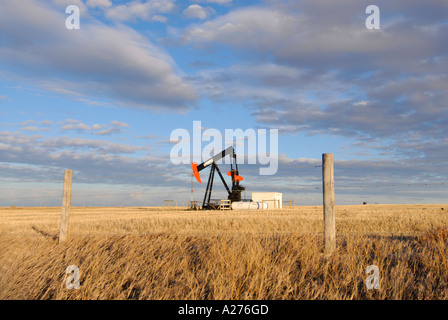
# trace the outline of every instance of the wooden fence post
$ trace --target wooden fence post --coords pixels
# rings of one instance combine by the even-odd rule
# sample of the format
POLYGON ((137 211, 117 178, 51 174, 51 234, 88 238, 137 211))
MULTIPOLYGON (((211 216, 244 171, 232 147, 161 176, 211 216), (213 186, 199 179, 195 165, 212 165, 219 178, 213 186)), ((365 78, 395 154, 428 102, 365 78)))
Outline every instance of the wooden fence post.
POLYGON ((72 182, 72 178, 73 174, 72 170, 65 170, 64 183, 63 191, 62 212, 60 224, 59 243, 66 241, 67 237, 68 229, 69 215, 71 204, 72 182))
POLYGON ((327 153, 322 155, 322 166, 323 188, 323 203, 324 225, 324 231, 325 253, 330 255, 336 248, 336 238, 335 217, 334 208, 335 204, 334 181, 334 175, 333 154, 327 153))

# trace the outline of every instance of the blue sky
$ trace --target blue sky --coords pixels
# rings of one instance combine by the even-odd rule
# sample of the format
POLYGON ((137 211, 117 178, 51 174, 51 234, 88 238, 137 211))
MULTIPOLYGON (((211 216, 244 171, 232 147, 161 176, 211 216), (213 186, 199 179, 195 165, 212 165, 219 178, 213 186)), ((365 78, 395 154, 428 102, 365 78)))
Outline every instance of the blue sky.
MULTIPOLYGON (((322 153, 334 153, 335 162, 336 200, 337 204, 382 203, 446 203, 447 162, 448 40, 448 2, 440 0, 421 1, 413 0, 375 1, 380 10, 380 30, 370 30, 365 27, 367 1, 351 0, 286 1, 278 0, 253 1, 211 0, 187 1, 165 0, 54 0, 50 1, 0 0, 0 205, 60 205, 64 169, 74 169, 73 205, 159 205, 162 199, 172 198, 179 202, 190 201, 190 165, 173 165, 169 156, 173 143, 168 140, 174 129, 193 130, 193 121, 201 121, 202 129, 216 129, 223 133, 227 129, 278 129, 279 172, 271 176, 259 176, 258 165, 243 166, 241 171, 247 188, 246 197, 253 191, 283 191, 285 200, 295 200, 296 204, 317 205, 322 204, 320 162, 322 153), (75 4, 80 10, 80 29, 67 30, 65 8, 75 4)), ((194 198, 201 201, 204 186, 194 182, 194 198)), ((217 197, 223 196, 223 188, 217 187, 217 197)))

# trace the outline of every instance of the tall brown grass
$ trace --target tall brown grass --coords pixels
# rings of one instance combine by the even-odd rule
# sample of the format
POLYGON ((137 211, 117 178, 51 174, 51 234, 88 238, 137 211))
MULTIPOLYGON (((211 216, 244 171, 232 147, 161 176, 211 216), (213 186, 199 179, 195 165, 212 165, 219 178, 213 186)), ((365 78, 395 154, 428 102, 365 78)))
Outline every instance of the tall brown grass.
POLYGON ((6 208, 0 210, 0 299, 432 299, 448 299, 448 211, 446 205, 387 206, 373 205, 369 206, 336 206, 337 250, 331 257, 323 254, 322 207, 302 207, 273 211, 194 212, 179 209, 168 211, 152 208, 72 208, 70 219, 69 240, 59 245, 57 238, 61 208, 6 208), (65 269, 70 265, 77 265, 80 271, 80 289, 67 290, 65 269), (367 289, 366 284, 368 265, 377 265, 380 271, 380 289, 367 289))

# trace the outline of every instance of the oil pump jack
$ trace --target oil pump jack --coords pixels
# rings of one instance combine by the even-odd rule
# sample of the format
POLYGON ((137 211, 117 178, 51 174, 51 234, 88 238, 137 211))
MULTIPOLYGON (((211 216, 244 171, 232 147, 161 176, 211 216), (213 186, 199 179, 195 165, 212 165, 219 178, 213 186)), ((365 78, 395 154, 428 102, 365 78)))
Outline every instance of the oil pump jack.
POLYGON ((231 200, 231 202, 237 202, 241 201, 241 191, 245 190, 245 187, 239 184, 243 179, 239 174, 234 148, 231 146, 221 152, 217 154, 211 158, 198 165, 193 161, 192 166, 193 173, 197 181, 201 184, 201 180, 199 172, 211 165, 211 169, 203 202, 202 209, 218 209, 218 205, 211 203, 210 201, 214 178, 215 171, 217 171, 221 180, 225 187, 228 193, 228 200, 231 200), (216 163, 219 160, 225 157, 226 155, 230 155, 231 159, 230 165, 231 169, 226 175, 231 176, 232 180, 232 187, 230 190, 227 184, 216 163), (232 161, 234 161, 235 169, 233 168, 232 161))

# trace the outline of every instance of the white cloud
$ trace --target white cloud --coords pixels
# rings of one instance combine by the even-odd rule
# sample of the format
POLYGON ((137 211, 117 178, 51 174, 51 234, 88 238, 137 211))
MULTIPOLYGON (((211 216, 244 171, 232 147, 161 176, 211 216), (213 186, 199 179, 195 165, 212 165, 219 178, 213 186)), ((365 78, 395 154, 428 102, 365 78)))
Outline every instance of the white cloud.
POLYGON ((164 16, 160 15, 156 15, 152 16, 151 20, 157 22, 166 23, 168 19, 164 16))
POLYGON ((81 14, 84 18, 85 17, 88 15, 88 10, 86 6, 82 0, 53 0, 53 3, 57 6, 62 9, 61 12, 64 13, 65 13, 65 9, 66 7, 71 5, 75 5, 79 8, 80 12, 80 16, 81 14))
MULTIPOLYGON (((27 80, 41 86, 43 72, 46 76, 45 89, 90 101, 92 97, 100 96, 119 106, 143 108, 159 112, 170 111, 185 112, 198 97, 193 87, 186 82, 172 58, 162 49, 134 30, 121 24, 109 26, 91 18, 82 23, 82 32, 72 32, 67 37, 67 30, 60 26, 65 16, 64 11, 53 10, 38 2, 27 0, 20 1, 4 0, 0 12, 0 30, 4 44, 0 50, 0 60, 11 67, 19 65, 21 70, 26 69, 27 80), (27 6, 27 10, 23 11, 22 6, 27 6), (16 15, 17 11, 25 14, 16 15)), ((149 4, 158 12, 169 11, 172 6, 171 1, 152 1, 143 4, 135 1, 130 4, 145 6, 149 4)))
POLYGON ((75 124, 67 124, 61 127, 61 130, 76 130, 81 131, 90 130, 90 127, 87 125, 83 123, 79 123, 75 124))
POLYGON ((59 93, 66 95, 76 96, 80 96, 80 94, 69 89, 61 87, 61 83, 51 83, 47 81, 46 83, 39 85, 43 88, 48 91, 59 93))
POLYGON ((66 123, 70 123, 75 124, 82 122, 79 120, 69 118, 65 120, 66 123))
POLYGON ((28 126, 21 129, 23 131, 39 131, 39 128, 35 126, 28 126))
POLYGON ((109 136, 113 134, 121 133, 123 131, 119 128, 115 127, 111 127, 111 128, 104 129, 99 131, 93 132, 94 135, 109 136))
POLYGON ((63 130, 73 130, 84 133, 87 132, 96 135, 109 136, 107 135, 118 134, 124 132, 123 128, 128 128, 130 124, 114 120, 110 121, 110 125, 106 124, 100 124, 96 123, 90 126, 78 120, 74 119, 66 119, 60 129, 63 130))
POLYGON ((111 127, 106 126, 108 125, 95 125, 95 129, 92 125, 92 130, 99 130, 91 132, 96 135, 101 135, 105 136, 115 134, 121 133, 125 130, 121 129, 124 128, 129 127, 129 124, 124 122, 120 122, 112 119, 111 123, 111 127), (101 129, 104 128, 106 129, 101 129))
POLYGON ((101 130, 102 126, 103 125, 97 124, 93 124, 95 125, 92 125, 91 129, 94 130, 101 130))
POLYGON ((353 104, 355 106, 363 106, 363 107, 367 106, 369 102, 364 100, 362 101, 360 101, 353 104))
POLYGON ((222 5, 223 4, 228 4, 232 3, 233 0, 202 0, 208 3, 213 3, 222 5))
POLYGON ((86 4, 87 4, 88 7, 101 7, 103 8, 110 7, 112 6, 112 2, 109 0, 87 0, 86 4))
POLYGON ((129 127, 129 123, 128 125, 127 123, 114 120, 113 121, 112 119, 111 124, 117 127, 129 127))
POLYGON ((232 11, 227 14, 218 17, 212 21, 208 21, 201 25, 192 27, 186 30, 184 34, 184 40, 190 41, 194 43, 204 43, 217 41, 236 46, 249 47, 255 49, 263 48, 269 45, 269 49, 281 42, 289 35, 293 35, 301 32, 301 29, 297 29, 299 16, 298 18, 290 13, 286 13, 279 11, 274 11, 267 8, 250 7, 232 11))
POLYGON ((358 12, 359 5, 357 0, 345 0, 345 6, 330 0, 318 1, 304 0, 299 2, 287 2, 271 1, 268 5, 247 7, 233 10, 203 23, 193 25, 186 29, 180 39, 201 49, 206 53, 211 52, 223 44, 252 58, 252 62, 242 62, 226 68, 203 69, 197 73, 196 83, 201 92, 216 101, 236 101, 249 107, 258 122, 288 131, 305 132, 311 134, 330 134, 363 141, 381 137, 384 141, 384 150, 394 147, 396 152, 411 154, 418 149, 421 155, 434 155, 438 152, 429 148, 430 144, 424 141, 441 141, 448 133, 445 123, 447 112, 442 103, 448 99, 448 58, 444 38, 446 27, 444 15, 448 9, 448 3, 438 0, 431 0, 427 9, 417 0, 391 2, 387 15, 382 20, 382 29, 372 33, 364 27, 364 16, 358 12), (323 3, 329 8, 322 12, 323 3), (417 133, 421 138, 417 140, 413 138, 417 133), (400 10, 401 5, 406 15, 400 10))
MULTIPOLYGON (((426 9, 422 16, 426 16, 426 21, 419 21, 421 15, 409 17, 405 20, 392 14, 382 20, 383 28, 372 33, 364 27, 364 19, 360 18, 358 1, 346 0, 346 5, 342 6, 330 1, 324 1, 331 8, 322 13, 322 2, 306 0, 295 3, 267 6, 253 6, 233 10, 212 20, 199 25, 194 25, 184 31, 182 39, 202 47, 216 43, 230 45, 237 49, 272 57, 278 62, 319 69, 331 68, 336 65, 350 73, 353 68, 364 69, 369 66, 379 68, 386 67, 400 72, 411 60, 415 62, 427 58, 432 51, 438 50, 435 54, 443 55, 443 47, 435 47, 433 43, 439 41, 442 31, 441 22, 430 18, 448 9, 440 0, 433 0, 433 7, 426 9), (431 33, 420 30, 422 26, 439 26, 431 33), (421 43, 417 50, 409 50, 414 46, 416 37, 421 43), (403 56, 407 59, 397 58, 403 56), (419 22, 410 21, 412 19, 419 22)), ((402 3, 404 7, 409 7, 406 1, 396 1, 402 3)), ((412 4, 417 6, 416 1, 412 4)))
MULTIPOLYGON (((122 22, 127 21, 135 21, 139 19, 142 20, 148 21, 152 20, 154 16, 158 16, 158 14, 169 13, 174 9, 174 0, 149 0, 145 2, 135 0, 122 5, 114 6, 106 10, 106 17, 113 20, 122 22)), ((160 21, 160 16, 154 19, 160 21)))
POLYGON ((190 19, 198 19, 203 20, 208 18, 214 11, 213 9, 208 7, 207 8, 196 4, 192 4, 194 5, 191 5, 183 11, 184 16, 190 19))
POLYGON ((37 121, 33 120, 25 120, 27 121, 20 122, 19 125, 22 126, 26 126, 30 124, 33 124, 37 121))

